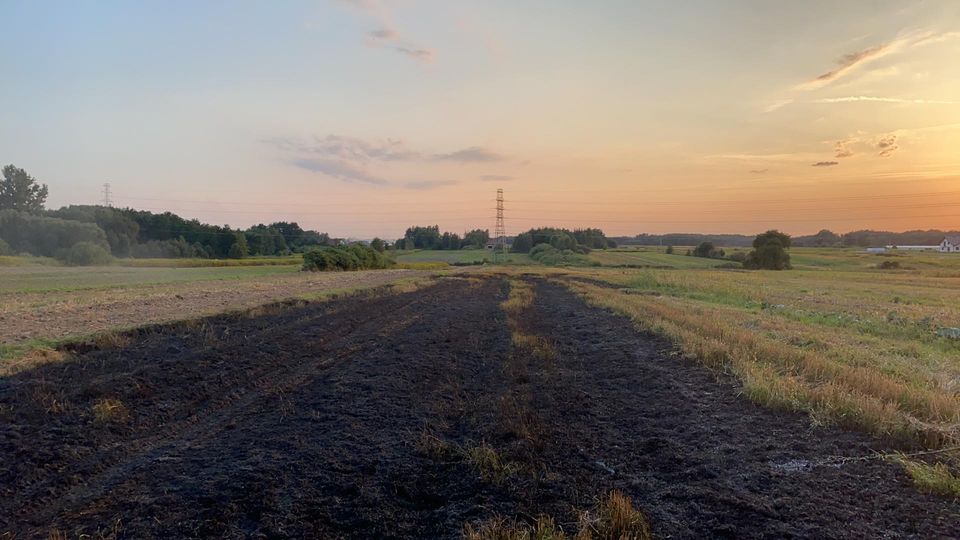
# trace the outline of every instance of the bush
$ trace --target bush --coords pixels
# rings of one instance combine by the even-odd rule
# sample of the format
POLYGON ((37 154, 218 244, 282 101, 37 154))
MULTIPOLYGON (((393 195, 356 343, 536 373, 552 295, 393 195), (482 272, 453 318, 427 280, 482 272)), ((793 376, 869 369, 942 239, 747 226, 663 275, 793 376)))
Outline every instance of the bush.
POLYGON ((13 251, 10 247, 3 239, 0 239, 0 256, 14 255, 13 251))
POLYGON ((724 250, 716 248, 712 242, 706 241, 701 243, 693 250, 692 255, 696 257, 707 258, 723 258, 725 254, 724 250))
POLYGON ((750 252, 743 264, 746 269, 761 269, 782 270, 791 268, 789 254, 785 251, 792 245, 790 236, 775 230, 771 230, 756 237, 753 243, 754 250, 750 252))
POLYGON ((542 264, 550 266, 567 265, 572 265, 585 266, 592 264, 587 258, 573 250, 567 249, 560 250, 547 243, 542 243, 535 246, 530 250, 529 255, 532 259, 542 264))
POLYGON ((901 265, 899 261, 894 261, 886 260, 881 263, 878 267, 881 269, 900 269, 901 265))
POLYGON ((383 269, 392 265, 392 261, 376 250, 368 246, 357 244, 344 247, 324 247, 307 250, 303 255, 304 262, 303 271, 345 271, 375 269, 383 269))
POLYGON ((72 266, 83 266, 102 265, 109 264, 112 260, 110 253, 101 245, 90 242, 80 242, 60 254, 60 260, 66 264, 72 266))

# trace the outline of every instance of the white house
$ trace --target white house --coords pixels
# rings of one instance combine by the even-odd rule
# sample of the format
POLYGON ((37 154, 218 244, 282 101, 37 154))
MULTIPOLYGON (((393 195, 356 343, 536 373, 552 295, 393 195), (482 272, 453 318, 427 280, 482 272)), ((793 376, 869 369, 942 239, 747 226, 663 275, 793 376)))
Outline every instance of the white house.
POLYGON ((939 252, 960 252, 960 235, 956 236, 946 236, 941 243, 939 247, 939 252))

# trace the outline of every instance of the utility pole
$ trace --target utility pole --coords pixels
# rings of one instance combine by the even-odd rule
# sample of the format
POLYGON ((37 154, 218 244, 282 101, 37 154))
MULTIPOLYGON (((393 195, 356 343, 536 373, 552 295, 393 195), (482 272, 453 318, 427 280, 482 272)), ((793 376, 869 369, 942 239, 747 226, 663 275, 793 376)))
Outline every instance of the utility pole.
POLYGON ((103 183, 103 205, 107 207, 112 207, 111 192, 110 193, 111 187, 111 183, 103 183))
POLYGON ((494 233, 495 239, 494 248, 494 262, 502 262, 506 259, 507 247, 504 220, 504 208, 503 189, 497 189, 496 223, 494 233))

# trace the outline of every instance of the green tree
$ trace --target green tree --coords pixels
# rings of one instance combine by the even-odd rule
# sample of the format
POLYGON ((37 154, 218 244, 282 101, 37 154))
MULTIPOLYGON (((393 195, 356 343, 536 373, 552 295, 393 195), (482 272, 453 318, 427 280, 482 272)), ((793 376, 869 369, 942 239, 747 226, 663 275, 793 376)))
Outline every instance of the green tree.
POLYGON ((230 258, 238 259, 246 257, 249 255, 249 250, 246 238, 243 232, 239 232, 235 234, 235 241, 231 246, 228 254, 230 258))
POLYGON ((3 178, 0 182, 0 210, 9 209, 18 210, 33 213, 37 213, 43 210, 48 193, 48 187, 44 184, 39 184, 36 179, 29 175, 26 171, 11 164, 6 166, 2 170, 3 178))
POLYGON ((745 268, 778 270, 791 269, 790 257, 786 250, 791 246, 791 239, 789 235, 775 230, 771 230, 757 236, 753 243, 754 250, 749 253, 743 264, 745 268))
POLYGON ((384 252, 386 248, 385 242, 381 239, 376 237, 371 241, 370 246, 371 248, 380 253, 384 252))
POLYGON ((490 238, 489 231, 487 230, 476 229, 465 233, 463 240, 464 248, 471 247, 481 248, 485 247, 490 238))

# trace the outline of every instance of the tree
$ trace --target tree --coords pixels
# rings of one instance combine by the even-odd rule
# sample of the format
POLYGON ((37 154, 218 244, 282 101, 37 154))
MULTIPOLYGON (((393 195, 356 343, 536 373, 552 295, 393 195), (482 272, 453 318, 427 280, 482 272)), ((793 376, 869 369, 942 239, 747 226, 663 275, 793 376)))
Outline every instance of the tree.
POLYGON ((743 264, 745 268, 756 269, 782 270, 791 268, 789 255, 786 251, 791 245, 791 237, 776 230, 771 230, 757 236, 753 243, 754 250, 749 253, 743 264))
POLYGON ((39 183, 23 169, 11 165, 6 166, 2 169, 3 179, 0 183, 0 210, 9 209, 18 210, 33 213, 37 213, 43 210, 48 193, 47 185, 39 183))
POLYGON ((464 248, 471 247, 481 248, 485 247, 487 243, 490 239, 489 230, 476 229, 465 233, 463 240, 464 248))
POLYGON ((371 241, 370 246, 371 248, 380 253, 384 252, 386 247, 385 242, 381 239, 376 237, 371 241))
POLYGON ((705 241, 700 243, 693 251, 693 256, 698 257, 708 258, 713 257, 713 255, 716 250, 712 242, 705 241))
POLYGON ((235 235, 235 241, 231 246, 228 254, 230 258, 237 259, 247 257, 249 254, 249 250, 245 235, 241 232, 237 232, 235 235))
POLYGON ((666 254, 673 254, 674 252, 674 248, 672 245, 668 245, 666 249, 666 254))

